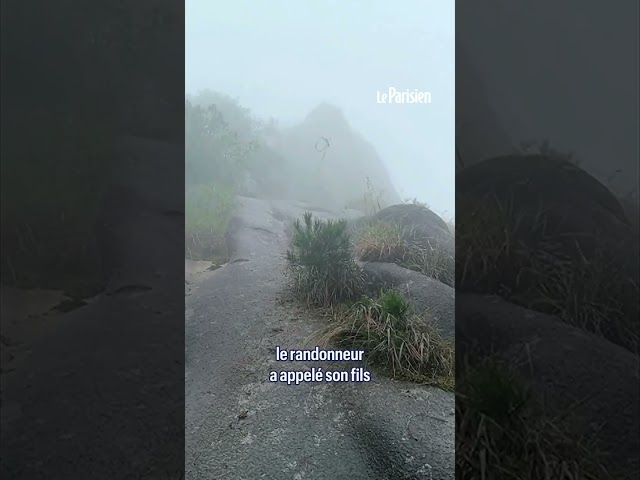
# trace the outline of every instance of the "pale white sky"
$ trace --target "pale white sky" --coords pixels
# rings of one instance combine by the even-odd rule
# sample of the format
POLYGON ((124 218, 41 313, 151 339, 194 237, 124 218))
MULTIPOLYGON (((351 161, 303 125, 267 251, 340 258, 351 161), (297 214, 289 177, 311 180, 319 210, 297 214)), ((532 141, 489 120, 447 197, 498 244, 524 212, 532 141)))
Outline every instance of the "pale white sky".
POLYGON ((383 159, 400 194, 427 202, 433 210, 453 215, 455 211, 455 106, 454 2, 423 0, 390 2, 377 0, 347 1, 324 0, 320 2, 293 0, 212 2, 208 0, 186 0, 186 88, 190 94, 207 87, 237 97, 242 105, 251 109, 257 116, 277 118, 286 123, 302 120, 320 101, 328 101, 342 108, 352 126, 363 134, 375 147, 383 159), (376 103, 376 91, 391 87, 432 92, 431 105, 381 105, 376 103))

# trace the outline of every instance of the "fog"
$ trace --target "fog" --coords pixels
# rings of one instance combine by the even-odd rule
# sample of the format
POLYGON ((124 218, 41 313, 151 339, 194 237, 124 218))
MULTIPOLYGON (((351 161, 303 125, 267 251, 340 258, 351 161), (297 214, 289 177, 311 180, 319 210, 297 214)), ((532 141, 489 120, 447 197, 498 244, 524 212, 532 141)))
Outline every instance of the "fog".
MULTIPOLYGON (((405 1, 400 4, 379 1, 355 2, 326 1, 314 3, 285 0, 273 2, 187 0, 186 6, 186 90, 190 95, 206 88, 228 94, 258 117, 279 119, 281 126, 293 126, 301 122, 320 104, 325 103, 338 107, 351 127, 373 146, 385 165, 399 198, 414 197, 427 204, 436 212, 454 216, 455 135, 454 2, 405 1), (386 93, 390 87, 431 92, 431 104, 377 104, 377 91, 386 93)), ((333 145, 326 155, 336 155, 339 145, 333 145)))

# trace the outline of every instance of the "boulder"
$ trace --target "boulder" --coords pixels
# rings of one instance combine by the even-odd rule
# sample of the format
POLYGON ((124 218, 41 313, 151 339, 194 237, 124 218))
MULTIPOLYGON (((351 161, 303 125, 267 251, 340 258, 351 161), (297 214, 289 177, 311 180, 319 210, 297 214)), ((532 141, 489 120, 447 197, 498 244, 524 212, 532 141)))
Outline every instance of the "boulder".
MULTIPOLYGON (((381 210, 372 216, 362 217, 349 223, 349 233, 357 238, 358 231, 367 225, 379 223, 390 225, 397 225, 401 227, 403 239, 407 245, 418 248, 419 253, 414 260, 425 268, 420 268, 423 273, 454 287, 455 271, 455 238, 448 226, 439 216, 426 207, 413 204, 396 204, 381 210)), ((411 259, 417 252, 404 246, 395 251, 391 251, 388 255, 380 256, 374 254, 372 259, 370 255, 360 255, 360 261, 371 261, 394 262, 407 266, 415 261, 411 259)))
POLYGON ((413 227, 427 234, 438 235, 442 231, 449 233, 447 224, 436 214, 428 208, 420 205, 410 204, 399 204, 390 206, 379 211, 373 216, 374 219, 386 222, 397 222, 404 227, 413 227))
POLYGON ((457 207, 456 262, 456 286, 461 291, 472 293, 496 294, 548 314, 579 317, 585 328, 601 334, 613 342, 635 351, 638 332, 638 275, 639 267, 638 240, 618 200, 606 187, 566 158, 549 155, 522 155, 493 158, 474 165, 457 174, 456 187, 457 207), (575 299, 569 308, 567 298, 575 299))
POLYGON ((566 324, 556 318, 516 306, 497 297, 457 293, 456 298, 456 337, 457 359, 468 358, 473 362, 487 355, 495 355, 505 360, 524 376, 544 403, 547 417, 556 418, 573 438, 592 439, 599 451, 606 455, 602 460, 614 478, 623 478, 640 467, 638 456, 640 440, 638 356, 597 336, 566 324))
POLYGON ((455 297, 453 288, 438 281, 393 263, 368 262, 360 264, 363 270, 368 295, 375 296, 381 289, 396 289, 402 292, 408 299, 414 310, 418 312, 428 312, 437 328, 444 337, 450 340, 454 340, 455 316, 455 297))
MULTIPOLYGON (((567 159, 549 155, 513 155, 490 159, 471 166, 456 175, 456 202, 463 208, 458 208, 458 240, 459 252, 466 252, 466 246, 475 241, 482 233, 479 229, 497 219, 499 215, 507 215, 514 218, 518 226, 514 242, 520 242, 534 249, 552 239, 569 258, 591 258, 604 248, 616 257, 618 265, 637 279, 638 265, 637 237, 633 233, 620 202, 607 188, 586 172, 567 159), (479 207, 487 207, 488 211, 479 212, 479 207)), ((458 256, 458 260, 464 261, 464 257, 458 256)))
POLYGON ((436 248, 442 248, 453 256, 455 243, 452 235, 445 221, 432 211, 426 207, 414 204, 396 204, 383 209, 371 216, 360 218, 352 227, 352 232, 369 222, 381 222, 387 224, 398 225, 406 230, 407 240, 425 246, 436 248))

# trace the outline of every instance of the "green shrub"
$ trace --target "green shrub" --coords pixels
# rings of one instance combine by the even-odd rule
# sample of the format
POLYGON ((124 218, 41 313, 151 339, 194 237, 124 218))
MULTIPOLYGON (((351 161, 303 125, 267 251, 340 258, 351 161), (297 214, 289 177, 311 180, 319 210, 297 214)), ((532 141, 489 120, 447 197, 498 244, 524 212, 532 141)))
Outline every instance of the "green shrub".
POLYGON ((409 309, 409 304, 408 302, 401 293, 395 290, 389 290, 381 294, 379 300, 382 316, 392 316, 397 319, 404 318, 409 309))
POLYGON ((193 260, 214 260, 226 256, 225 234, 233 213, 234 203, 233 191, 229 188, 225 188, 203 185, 187 188, 185 203, 185 215, 186 255, 193 260))
POLYGON ((318 306, 331 306, 343 301, 355 298, 361 294, 364 284, 361 271, 354 259, 351 242, 346 230, 348 225, 344 219, 339 221, 313 219, 311 212, 306 212, 302 223, 296 219, 290 248, 287 252, 288 267, 287 271, 291 280, 294 293, 306 303, 318 306))
POLYGON ((256 146, 255 140, 243 138, 239 133, 231 129, 220 112, 215 105, 211 105, 206 108, 199 106, 194 106, 189 102, 185 103, 185 172, 187 185, 209 184, 216 183, 217 185, 236 186, 247 170, 250 157, 256 146))
POLYGON ((185 257, 195 260, 225 261, 227 256, 225 237, 233 212, 235 195, 250 166, 250 159, 257 146, 256 139, 252 133, 252 121, 246 109, 242 109, 234 100, 214 92, 205 91, 193 99, 185 101, 185 173, 186 185, 185 208, 185 257))

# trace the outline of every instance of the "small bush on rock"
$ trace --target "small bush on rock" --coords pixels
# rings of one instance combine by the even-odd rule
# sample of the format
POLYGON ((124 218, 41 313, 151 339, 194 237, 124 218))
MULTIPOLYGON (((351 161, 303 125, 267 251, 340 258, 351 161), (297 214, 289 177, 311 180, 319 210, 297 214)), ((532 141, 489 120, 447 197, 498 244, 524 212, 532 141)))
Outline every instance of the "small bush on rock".
POLYGON ((387 316, 389 315, 398 318, 403 318, 407 313, 409 309, 409 302, 403 297, 401 293, 395 290, 388 290, 381 295, 379 301, 381 308, 382 314, 387 316))
POLYGON ((305 212, 302 223, 296 219, 290 249, 286 254, 288 262, 287 270, 292 283, 293 290, 297 297, 309 304, 324 307, 335 305, 340 302, 359 297, 363 291, 364 280, 360 269, 355 261, 351 243, 347 230, 346 220, 327 220, 313 219, 311 212, 305 212))
POLYGON ((406 268, 416 271, 450 286, 455 284, 455 259, 443 246, 434 242, 435 247, 428 241, 424 241, 415 230, 402 226, 397 223, 378 222, 365 223, 355 234, 355 251, 359 260, 363 261, 396 263, 406 268))
POLYGON ((453 345, 441 337, 427 317, 414 314, 409 308, 408 302, 399 292, 393 290, 382 293, 377 299, 364 298, 336 317, 336 321, 319 334, 319 343, 326 346, 333 345, 339 348, 359 349, 364 350, 368 362, 389 370, 393 377, 407 379, 436 385, 448 389, 453 388, 455 351, 453 345))

